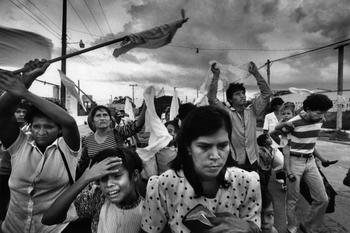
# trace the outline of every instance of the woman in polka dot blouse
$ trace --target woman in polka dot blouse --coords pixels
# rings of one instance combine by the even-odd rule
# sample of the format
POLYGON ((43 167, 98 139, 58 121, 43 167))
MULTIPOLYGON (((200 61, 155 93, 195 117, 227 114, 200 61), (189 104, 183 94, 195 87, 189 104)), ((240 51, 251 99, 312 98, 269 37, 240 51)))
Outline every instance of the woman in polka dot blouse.
POLYGON ((212 106, 204 106, 192 111, 184 121, 177 138, 178 148, 178 153, 171 165, 171 169, 158 176, 151 177, 148 181, 146 199, 143 207, 142 230, 149 233, 169 231, 187 233, 191 231, 183 223, 184 216, 194 207, 201 204, 217 216, 209 219, 212 226, 207 232, 242 232, 259 232, 261 205, 261 195, 258 174, 254 172, 249 172, 232 166, 233 162, 231 155, 229 136, 232 130, 229 116, 225 111, 212 106))

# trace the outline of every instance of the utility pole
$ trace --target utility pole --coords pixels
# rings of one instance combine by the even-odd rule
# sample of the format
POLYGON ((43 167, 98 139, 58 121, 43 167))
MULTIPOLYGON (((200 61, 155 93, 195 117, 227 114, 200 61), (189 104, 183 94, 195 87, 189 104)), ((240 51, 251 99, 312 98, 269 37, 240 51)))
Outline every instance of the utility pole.
POLYGON ((132 87, 132 100, 134 104, 134 87, 138 86, 136 85, 138 84, 130 84, 128 85, 132 87))
POLYGON ((198 99, 199 90, 197 86, 196 91, 196 95, 198 99))
MULTIPOLYGON (((79 99, 77 102, 77 115, 80 116, 80 110, 79 112, 80 107, 79 104, 80 106, 79 99)), ((78 80, 78 96, 80 99, 80 80, 78 80)))
POLYGON ((341 99, 343 91, 343 73, 344 53, 344 47, 350 44, 348 42, 347 44, 343 44, 336 47, 333 49, 338 49, 338 73, 337 92, 337 115, 336 126, 336 130, 341 130, 342 128, 342 106, 341 99))
POLYGON ((270 71, 271 61, 268 59, 266 63, 267 65, 267 82, 269 86, 270 84, 270 71))
MULTIPOLYGON (((61 55, 64 56, 66 55, 67 39, 66 30, 67 32, 67 0, 63 0, 63 4, 62 23, 62 40, 61 51, 61 55)), ((61 103, 65 108, 66 102, 66 89, 64 85, 61 80, 61 89, 60 93, 61 97, 61 103)), ((66 73, 66 59, 62 59, 61 64, 61 70, 65 75, 66 73)))

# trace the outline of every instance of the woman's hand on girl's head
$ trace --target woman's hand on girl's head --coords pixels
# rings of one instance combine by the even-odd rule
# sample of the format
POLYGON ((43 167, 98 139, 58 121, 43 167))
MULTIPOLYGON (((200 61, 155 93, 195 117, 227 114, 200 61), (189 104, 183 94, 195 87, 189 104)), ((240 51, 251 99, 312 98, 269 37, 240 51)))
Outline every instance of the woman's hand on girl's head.
POLYGON ((104 176, 112 174, 118 172, 119 170, 120 165, 122 165, 122 159, 118 157, 108 157, 102 161, 93 165, 91 168, 87 168, 84 173, 83 175, 84 179, 90 182, 101 178, 104 176))

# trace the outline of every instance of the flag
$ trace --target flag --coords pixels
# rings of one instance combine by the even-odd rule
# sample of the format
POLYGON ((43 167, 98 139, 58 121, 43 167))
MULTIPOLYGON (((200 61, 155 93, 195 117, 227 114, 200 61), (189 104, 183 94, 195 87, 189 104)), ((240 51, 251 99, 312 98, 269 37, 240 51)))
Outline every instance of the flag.
POLYGON ((183 19, 175 21, 171 23, 163 25, 144 31, 126 36, 126 39, 121 43, 121 47, 114 50, 113 55, 117 57, 123 54, 136 47, 155 49, 166 45, 170 43, 178 28, 189 19, 187 18, 183 18, 183 19))
POLYGON ((136 151, 142 160, 144 166, 143 172, 146 173, 146 177, 148 178, 152 175, 157 175, 157 167, 156 163, 155 154, 168 145, 172 138, 164 124, 161 121, 156 112, 154 102, 155 92, 155 88, 152 86, 150 86, 145 89, 143 96, 144 96, 145 103, 147 107, 145 115, 145 132, 150 132, 150 138, 149 136, 148 146, 144 148, 137 148, 136 151))
POLYGON ((165 91, 163 86, 160 91, 157 93, 156 98, 157 98, 161 97, 165 95, 165 91))
POLYGON ((294 94, 301 94, 299 95, 306 94, 308 95, 314 93, 313 91, 307 89, 299 88, 291 87, 287 89, 289 90, 289 91, 294 94))
POLYGON ((53 45, 51 40, 40 35, 32 32, 11 28, 0 27, 0 66, 22 67, 25 63, 36 58, 41 59, 50 59, 53 45))
POLYGON ((128 114, 129 117, 128 118, 133 121, 135 120, 135 117, 132 105, 129 98, 126 97, 125 100, 124 111, 127 115, 128 114))
POLYGON ((61 80, 63 84, 66 88, 69 93, 77 100, 84 110, 86 113, 87 111, 85 107, 82 103, 81 99, 75 87, 76 87, 75 83, 69 78, 60 70, 58 70, 58 71, 60 75, 61 80))
POLYGON ((174 93, 172 99, 170 110, 170 119, 168 120, 173 120, 178 114, 179 108, 179 104, 178 97, 176 89, 174 89, 174 93))

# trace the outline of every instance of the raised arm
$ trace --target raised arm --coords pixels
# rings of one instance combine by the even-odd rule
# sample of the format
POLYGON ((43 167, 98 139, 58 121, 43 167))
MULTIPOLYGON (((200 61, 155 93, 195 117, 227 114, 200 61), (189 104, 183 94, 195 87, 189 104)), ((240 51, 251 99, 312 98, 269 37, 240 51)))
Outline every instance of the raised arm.
POLYGON ((0 89, 4 89, 6 92, 0 96, 0 138, 6 149, 17 139, 19 132, 19 127, 17 122, 14 117, 14 113, 19 103, 21 98, 17 96, 10 93, 7 89, 6 84, 6 80, 13 79, 21 79, 23 82, 26 88, 29 88, 34 80, 39 76, 44 73, 49 65, 45 60, 40 61, 36 59, 35 61, 30 61, 24 66, 29 68, 29 71, 23 74, 22 76, 13 74, 9 71, 4 70, 0 70, 0 89))
MULTIPOLYGON (((61 223, 66 219, 66 216, 70 206, 73 202, 79 193, 91 182, 97 180, 102 177, 116 172, 116 169, 111 169, 122 164, 120 157, 110 157, 94 165, 90 168, 86 169, 82 176, 71 186, 55 200, 55 202, 46 210, 44 214, 41 222, 46 225, 52 225, 56 224, 61 223)), ((92 204, 91 202, 86 204, 92 204)))
POLYGON ((209 104, 212 105, 214 105, 221 108, 226 109, 226 106, 217 99, 217 94, 218 82, 220 74, 220 69, 215 67, 215 63, 211 66, 211 70, 213 73, 213 78, 211 83, 209 87, 209 90, 207 95, 209 104))
POLYGON ((258 87, 260 91, 260 96, 256 98, 253 102, 253 109, 255 113, 257 116, 261 114, 269 103, 269 99, 272 94, 272 92, 269 86, 265 80, 259 72, 254 62, 250 62, 249 67, 249 71, 255 78, 257 82, 258 87))
POLYGON ((69 115, 65 110, 53 103, 32 93, 27 89, 22 81, 12 74, 1 77, 1 88, 5 89, 10 93, 17 98, 22 98, 27 100, 44 113, 49 118, 54 120, 57 124, 61 126, 62 130, 62 134, 65 141, 69 147, 73 150, 78 151, 80 144, 80 138, 78 128, 74 118, 69 115))
POLYGON ((145 103, 146 102, 143 102, 141 111, 137 120, 136 121, 136 125, 137 129, 141 130, 141 129, 145 122, 145 115, 147 107, 145 103))

